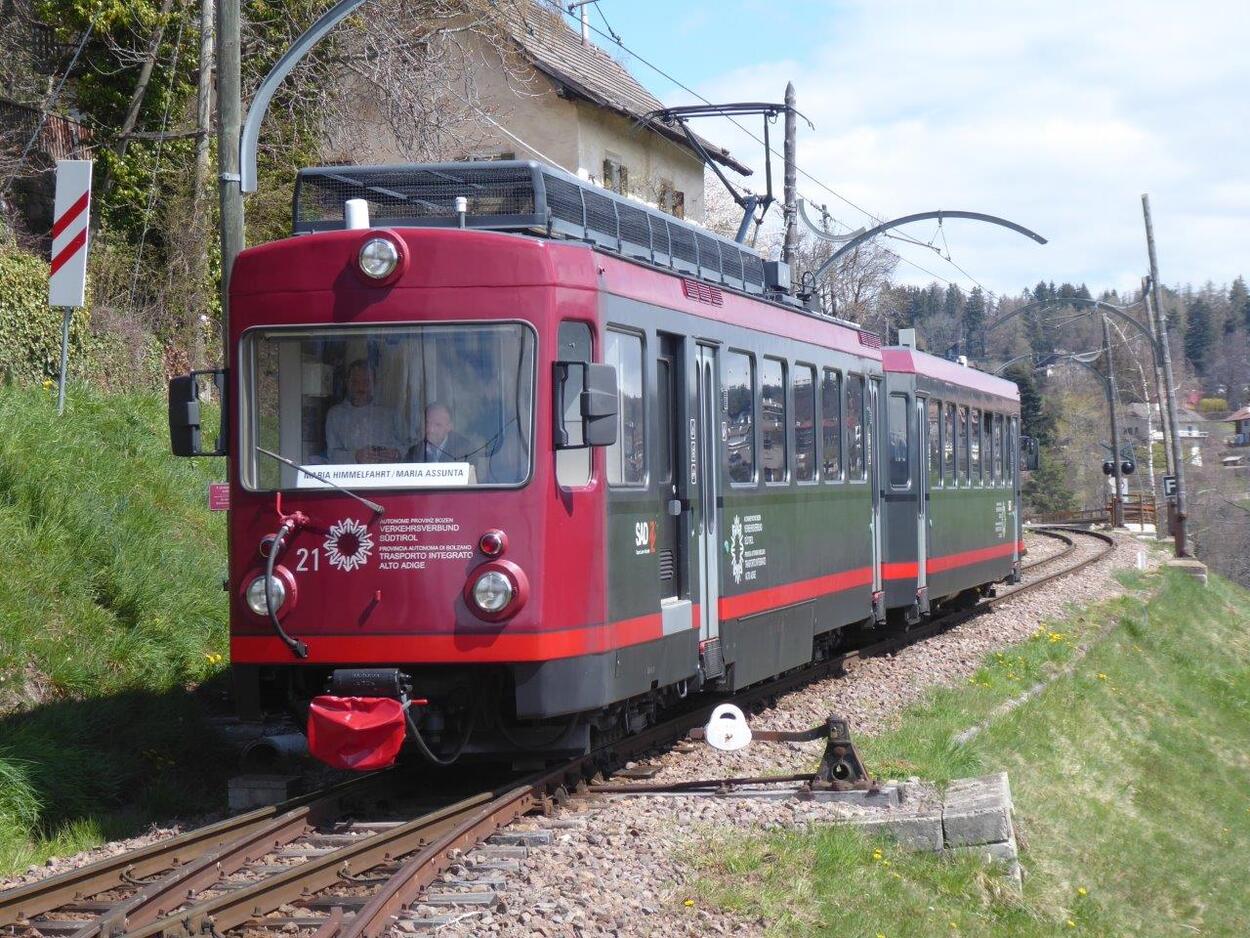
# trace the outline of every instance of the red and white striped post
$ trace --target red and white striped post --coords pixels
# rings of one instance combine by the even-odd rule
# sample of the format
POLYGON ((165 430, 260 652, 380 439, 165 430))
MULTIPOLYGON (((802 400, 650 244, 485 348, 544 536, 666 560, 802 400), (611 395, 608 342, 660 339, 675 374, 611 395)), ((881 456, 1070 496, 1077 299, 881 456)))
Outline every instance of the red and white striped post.
POLYGON ((73 309, 85 305, 85 286, 88 245, 89 211, 92 173, 92 160, 58 160, 57 167, 49 288, 49 305, 63 308, 61 359, 58 390, 58 414, 63 414, 67 374, 69 331, 73 309))

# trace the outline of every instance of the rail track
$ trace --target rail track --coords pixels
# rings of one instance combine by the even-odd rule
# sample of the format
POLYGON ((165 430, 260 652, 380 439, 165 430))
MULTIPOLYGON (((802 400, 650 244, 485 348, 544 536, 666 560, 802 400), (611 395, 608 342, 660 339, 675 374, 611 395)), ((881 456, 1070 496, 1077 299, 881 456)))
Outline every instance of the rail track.
MULTIPOLYGON (((0 938, 112 938, 123 934, 140 938, 222 938, 229 932, 250 936, 296 933, 314 938, 372 938, 386 933, 398 915, 456 863, 469 868, 449 887, 480 890, 435 897, 457 904, 494 896, 479 889, 509 860, 464 863, 465 854, 524 814, 549 810, 629 758, 675 741, 708 719, 715 701, 695 704, 646 730, 549 769, 522 776, 502 775, 484 786, 480 770, 467 798, 453 776, 415 786, 396 769, 345 782, 270 808, 259 809, 0 894, 0 938)), ((1075 534, 1103 541, 1100 551, 998 594, 969 609, 957 610, 833 656, 729 698, 745 709, 773 702, 776 697, 812 681, 847 672, 857 659, 893 653, 1102 559, 1116 544, 1109 535, 1076 527, 1048 526, 1031 530, 1065 543, 1061 552, 1025 566, 1026 574, 1054 564, 1076 552, 1075 534)))

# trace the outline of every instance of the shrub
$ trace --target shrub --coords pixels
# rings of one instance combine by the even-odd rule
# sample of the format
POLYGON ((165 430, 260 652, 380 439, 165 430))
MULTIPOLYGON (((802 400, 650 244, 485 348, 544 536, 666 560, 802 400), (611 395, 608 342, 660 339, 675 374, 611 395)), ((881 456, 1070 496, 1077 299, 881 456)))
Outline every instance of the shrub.
MULTIPOLYGON (((30 386, 59 376, 62 311, 48 306, 48 263, 36 255, 0 241, 0 380, 30 386)), ((95 330, 87 307, 74 310, 71 318, 69 352, 71 378, 84 379, 95 386, 111 390, 151 389, 160 385, 163 375, 161 346, 149 335, 124 335, 112 330, 95 330)))
POLYGON ((1229 408, 1227 400, 1223 398, 1202 398, 1198 404, 1198 411, 1203 414, 1228 412, 1229 408))

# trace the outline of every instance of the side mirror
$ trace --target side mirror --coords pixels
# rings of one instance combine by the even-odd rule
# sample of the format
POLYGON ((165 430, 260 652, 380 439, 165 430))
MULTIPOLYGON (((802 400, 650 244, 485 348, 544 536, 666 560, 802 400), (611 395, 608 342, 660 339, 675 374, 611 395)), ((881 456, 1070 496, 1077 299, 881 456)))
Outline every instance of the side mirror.
POLYGON ((225 456, 226 433, 225 374, 224 370, 196 371, 169 381, 168 413, 172 454, 181 457, 212 456, 225 456), (221 403, 221 420, 216 448, 207 450, 203 448, 201 420, 200 376, 211 376, 217 389, 221 403))
POLYGON ((588 446, 609 446, 617 443, 618 390, 616 368, 609 365, 592 363, 585 366, 585 385, 581 395, 581 413, 584 429, 584 437, 588 446))
POLYGON ((556 449, 570 449, 610 445, 616 442, 618 398, 616 371, 613 366, 577 361, 559 361, 554 364, 554 411, 555 415, 554 440, 556 449))
POLYGON ((1020 436, 1020 470, 1025 471, 1037 471, 1040 464, 1040 454, 1037 439, 1027 436, 1020 436))

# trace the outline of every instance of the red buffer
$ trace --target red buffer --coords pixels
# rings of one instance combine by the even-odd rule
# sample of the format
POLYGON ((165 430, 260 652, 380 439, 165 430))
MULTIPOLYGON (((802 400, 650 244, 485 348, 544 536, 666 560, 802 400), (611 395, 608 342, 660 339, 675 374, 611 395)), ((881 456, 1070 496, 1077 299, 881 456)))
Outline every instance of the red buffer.
POLYGON ((324 695, 312 699, 306 728, 310 753, 332 767, 357 771, 370 771, 388 767, 395 762, 406 736, 404 704, 393 698, 367 697, 340 697, 324 695))

